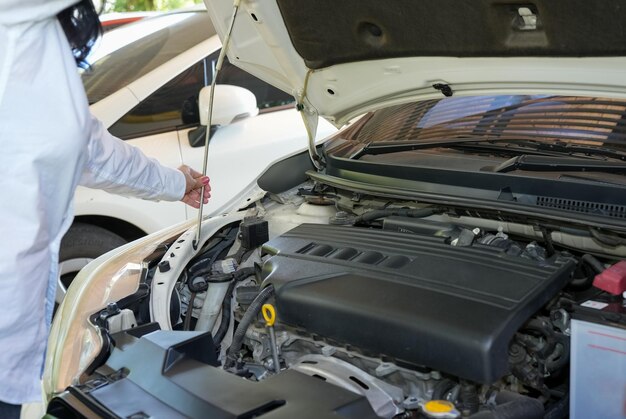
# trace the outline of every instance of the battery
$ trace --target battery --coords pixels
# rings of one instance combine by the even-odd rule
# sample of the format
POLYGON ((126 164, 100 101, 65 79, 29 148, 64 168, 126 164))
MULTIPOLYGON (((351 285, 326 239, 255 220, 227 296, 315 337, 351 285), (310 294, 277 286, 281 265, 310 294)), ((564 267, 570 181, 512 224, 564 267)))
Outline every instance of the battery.
POLYGON ((575 306, 571 325, 570 396, 570 418, 575 419, 600 418, 617 418, 626 417, 626 301, 621 296, 616 297, 603 293, 599 296, 575 306))

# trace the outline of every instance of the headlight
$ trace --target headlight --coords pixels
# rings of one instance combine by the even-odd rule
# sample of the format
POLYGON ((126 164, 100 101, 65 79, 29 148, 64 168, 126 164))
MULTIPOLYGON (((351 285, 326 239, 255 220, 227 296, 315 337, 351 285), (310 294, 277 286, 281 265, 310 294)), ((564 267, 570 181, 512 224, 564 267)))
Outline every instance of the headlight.
POLYGON ((193 225, 194 221, 189 221, 131 243, 109 252, 95 260, 80 271, 69 288, 64 300, 58 309, 50 333, 43 380, 44 393, 48 399, 54 394, 62 391, 70 385, 78 383, 81 376, 102 350, 103 343, 99 328, 91 322, 90 317, 104 308, 111 302, 115 302, 138 291, 144 260, 155 251, 158 246, 168 239, 181 234, 193 225))

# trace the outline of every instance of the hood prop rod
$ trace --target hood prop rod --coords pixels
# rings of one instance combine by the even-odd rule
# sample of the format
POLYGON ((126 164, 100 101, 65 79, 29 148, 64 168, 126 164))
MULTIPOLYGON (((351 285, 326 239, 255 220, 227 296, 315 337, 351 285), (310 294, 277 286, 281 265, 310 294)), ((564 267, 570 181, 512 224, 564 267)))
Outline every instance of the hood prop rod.
MULTIPOLYGON (((212 118, 213 111, 214 93, 217 78, 227 52, 231 37, 239 6, 241 0, 234 0, 233 5, 233 11, 229 26, 220 52, 211 83, 211 90, 209 100, 207 130, 206 128, 204 151, 202 172, 203 176, 207 175, 208 156, 209 148, 212 118)), ((197 223, 197 229, 193 245, 194 250, 197 250, 200 245, 204 200, 204 194, 205 186, 203 186, 199 197, 201 197, 197 223)))
POLYGON ((307 120, 305 113, 305 106, 304 101, 306 97, 307 93, 309 78, 313 70, 309 69, 306 74, 302 91, 302 93, 298 99, 297 97, 297 103, 296 108, 301 116, 307 133, 308 141, 308 150, 311 161, 319 173, 323 168, 323 160, 317 151, 315 143, 315 136, 307 120))

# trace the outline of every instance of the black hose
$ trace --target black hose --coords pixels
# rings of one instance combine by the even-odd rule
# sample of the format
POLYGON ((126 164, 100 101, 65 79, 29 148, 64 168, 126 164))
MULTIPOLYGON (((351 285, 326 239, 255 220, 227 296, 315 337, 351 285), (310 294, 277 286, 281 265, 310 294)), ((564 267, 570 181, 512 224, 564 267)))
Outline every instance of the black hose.
POLYGON ((220 325, 213 338, 215 346, 217 346, 221 343, 224 338, 229 327, 231 316, 231 304, 232 294, 236 285, 236 281, 233 280, 229 286, 226 292, 224 299, 222 303, 220 325))
POLYGON ((441 380, 436 383, 433 389, 432 400, 447 400, 445 396, 457 385, 454 381, 446 378, 446 379, 441 380))
POLYGON ((233 293, 237 283, 250 276, 255 275, 256 271, 255 267, 250 267, 246 268, 243 268, 235 272, 233 276, 234 280, 230 283, 223 300, 222 304, 220 325, 213 338, 216 347, 218 346, 224 338, 229 328, 231 317, 231 303, 233 293))
POLYGON ((604 271, 605 269, 604 265, 594 256, 590 254, 584 254, 581 258, 581 260, 585 262, 598 274, 604 271))
POLYGON ((516 340, 531 352, 536 354, 543 358, 548 356, 553 353, 556 345, 555 333, 549 320, 541 317, 537 317, 532 319, 525 324, 522 329, 522 333, 517 335, 516 340), (534 331, 539 333, 546 339, 538 341, 534 340, 532 335, 528 335, 524 333, 526 331, 534 331))
MULTIPOLYGON (((570 340, 569 336, 554 333, 554 338, 556 339, 557 343, 561 345, 561 349, 560 353, 554 352, 547 357, 545 365, 548 371, 552 372, 557 371, 569 364, 570 358, 570 340)), ((556 345, 555 350, 559 347, 556 345)))
POLYGON ((468 382, 462 382, 461 384, 459 396, 464 408, 468 410, 471 415, 478 412, 480 404, 477 390, 476 385, 468 382))
POLYGON ((507 391, 500 391, 496 397, 496 406, 488 411, 483 411, 469 416, 469 419, 544 419, 544 408, 542 402, 536 399, 525 396, 520 394, 507 391))
POLYGON ((183 330, 188 331, 190 328, 191 319, 193 310, 193 305, 195 300, 196 294, 195 292, 192 292, 191 295, 184 321, 183 326, 183 330))
POLYGON ((263 305, 274 295, 274 287, 270 285, 261 291, 253 301, 242 318, 234 334, 232 343, 227 352, 227 358, 225 364, 225 368, 228 368, 233 365, 237 360, 237 356, 242 347, 245 335, 249 327, 257 317, 261 310, 263 305))
MULTIPOLYGON (((604 265, 594 256, 590 254, 585 254, 581 257, 581 261, 591 268, 596 275, 604 271, 605 269, 604 265)), ((570 281, 569 285, 576 289, 587 289, 592 286, 595 276, 594 274, 579 278, 575 278, 570 281)))
POLYGON ((432 215, 436 213, 436 211, 430 208, 415 209, 399 208, 394 208, 390 209, 375 210, 362 214, 355 219, 355 224, 362 223, 367 223, 384 217, 393 216, 399 216, 415 218, 421 218, 426 217, 432 215))

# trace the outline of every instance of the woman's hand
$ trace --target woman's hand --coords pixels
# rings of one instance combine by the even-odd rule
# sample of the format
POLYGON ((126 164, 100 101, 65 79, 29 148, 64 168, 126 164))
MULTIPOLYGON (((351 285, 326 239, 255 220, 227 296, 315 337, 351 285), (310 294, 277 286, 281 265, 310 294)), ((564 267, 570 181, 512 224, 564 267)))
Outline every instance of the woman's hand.
POLYGON ((210 196, 210 192, 211 190, 209 177, 205 176, 186 165, 182 165, 177 169, 182 172, 185 177, 186 183, 186 187, 185 194, 181 200, 181 201, 194 208, 198 209, 200 206, 200 199, 202 191, 202 187, 204 186, 204 204, 208 203, 210 196))

